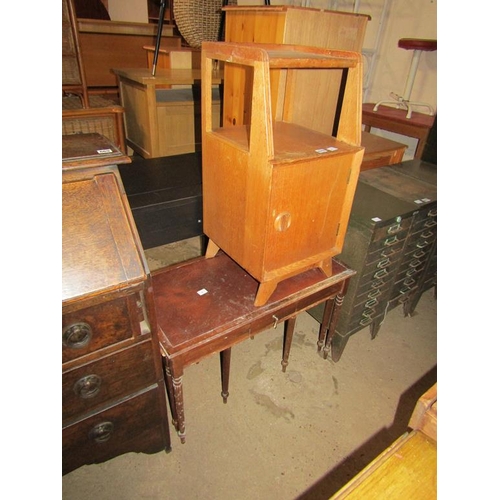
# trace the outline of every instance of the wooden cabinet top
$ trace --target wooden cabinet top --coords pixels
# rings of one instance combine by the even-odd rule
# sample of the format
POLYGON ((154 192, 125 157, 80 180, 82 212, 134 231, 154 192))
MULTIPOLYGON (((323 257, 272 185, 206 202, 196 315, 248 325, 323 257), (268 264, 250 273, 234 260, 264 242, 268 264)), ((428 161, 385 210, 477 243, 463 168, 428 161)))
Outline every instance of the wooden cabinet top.
MULTIPOLYGON (((149 68, 128 68, 122 69, 118 68, 113 70, 117 76, 146 86, 181 85, 192 85, 201 82, 201 70, 196 68, 192 69, 168 69, 158 68, 154 77, 149 68)), ((223 77, 223 73, 214 71, 212 76, 214 85, 222 82, 223 77)))
POLYGON ((322 15, 349 16, 356 17, 366 17, 369 21, 370 16, 366 14, 343 12, 341 11, 327 10, 319 8, 304 7, 289 5, 259 6, 240 6, 235 5, 231 6, 225 6, 222 10, 228 13, 236 13, 249 11, 255 13, 271 13, 292 11, 315 12, 319 13, 322 15))

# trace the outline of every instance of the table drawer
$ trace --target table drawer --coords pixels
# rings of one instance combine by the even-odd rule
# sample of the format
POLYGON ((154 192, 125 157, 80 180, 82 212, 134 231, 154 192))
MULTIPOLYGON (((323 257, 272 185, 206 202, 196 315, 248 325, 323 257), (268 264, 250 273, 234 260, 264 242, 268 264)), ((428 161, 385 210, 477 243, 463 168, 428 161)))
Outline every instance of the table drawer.
POLYGON ((62 359, 63 363, 119 342, 132 338, 136 334, 140 333, 139 315, 140 302, 138 296, 134 295, 117 299, 84 309, 68 313, 63 315, 62 340, 63 345, 62 352, 62 359))
POLYGON ((154 385, 110 408, 63 428, 62 439, 63 475, 85 464, 100 463, 123 453, 134 452, 155 453, 165 449, 165 444, 169 441, 163 437, 164 429, 158 391, 164 389, 154 385))
POLYGON ((67 372, 63 374, 62 396, 63 400, 63 421, 81 414, 86 413, 109 401, 116 400, 150 385, 156 382, 155 365, 150 339, 148 341, 128 348, 67 372))

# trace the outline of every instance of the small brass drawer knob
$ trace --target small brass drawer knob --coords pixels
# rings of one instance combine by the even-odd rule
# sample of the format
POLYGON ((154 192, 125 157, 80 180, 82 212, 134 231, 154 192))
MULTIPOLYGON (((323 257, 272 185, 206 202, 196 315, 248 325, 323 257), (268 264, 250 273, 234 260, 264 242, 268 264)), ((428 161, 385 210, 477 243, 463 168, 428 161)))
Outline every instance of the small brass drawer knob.
POLYGON ((75 383, 73 388, 76 395, 83 399, 87 399, 95 397, 99 393, 101 385, 101 377, 95 374, 91 374, 81 378, 75 383))
POLYGON ((83 322, 78 322, 80 323, 75 323, 67 327, 63 332, 62 340, 64 345, 70 348, 75 349, 81 348, 85 347, 89 343, 92 336, 92 329, 88 324, 83 322))
POLYGON ((105 442, 109 440, 114 430, 114 426, 112 422, 106 421, 95 425, 89 433, 89 438, 93 440, 97 443, 101 443, 105 442))

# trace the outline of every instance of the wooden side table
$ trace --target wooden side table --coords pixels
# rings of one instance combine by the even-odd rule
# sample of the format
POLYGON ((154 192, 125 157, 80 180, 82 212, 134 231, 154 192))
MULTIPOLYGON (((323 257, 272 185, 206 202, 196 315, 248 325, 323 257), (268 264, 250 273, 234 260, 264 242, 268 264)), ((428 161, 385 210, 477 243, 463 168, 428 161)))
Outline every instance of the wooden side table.
POLYGON ((435 120, 435 116, 413 112, 411 118, 406 118, 407 111, 403 109, 397 109, 387 106, 379 106, 378 110, 374 111, 375 103, 364 103, 362 107, 362 122, 365 126, 365 132, 370 132, 372 126, 381 129, 418 139, 418 142, 415 154, 415 159, 420 159, 422 155, 430 130, 435 120))
POLYGON ((221 353, 223 402, 227 401, 228 393, 231 347, 244 340, 281 322, 286 321, 282 366, 282 371, 286 370, 296 317, 301 312, 323 302, 327 303, 319 334, 318 349, 324 346, 326 331, 333 331, 350 278, 356 273, 332 258, 332 277, 326 278, 320 269, 315 268, 280 282, 267 303, 259 308, 253 305, 259 283, 254 279, 224 253, 220 251, 214 258, 208 259, 201 257, 156 271, 152 276, 160 345, 165 364, 165 372, 173 422, 181 441, 185 443, 185 424, 182 379, 184 368, 214 353, 221 353))

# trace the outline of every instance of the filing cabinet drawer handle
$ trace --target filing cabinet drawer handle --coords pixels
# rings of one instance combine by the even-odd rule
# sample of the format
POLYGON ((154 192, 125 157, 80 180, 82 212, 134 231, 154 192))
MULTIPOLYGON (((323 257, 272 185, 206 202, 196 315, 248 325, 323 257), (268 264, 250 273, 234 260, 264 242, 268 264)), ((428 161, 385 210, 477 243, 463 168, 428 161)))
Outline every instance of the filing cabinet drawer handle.
POLYGON ((373 282, 370 287, 377 290, 382 287, 385 283, 383 280, 377 280, 379 281, 373 282))
POLYGON ((369 310, 367 311, 363 311, 362 316, 365 318, 369 318, 371 321, 372 316, 374 315, 374 311, 373 310, 369 310))
POLYGON ((385 276, 389 274, 387 270, 385 268, 378 271, 374 274, 374 278, 378 278, 377 279, 385 276))
POLYGON ((374 306, 378 304, 378 300, 375 298, 366 302, 365 305, 366 308, 370 308, 370 309, 374 307, 374 306))
POLYGON ((434 232, 430 231, 427 232, 421 235, 421 239, 422 238, 426 239, 432 237, 434 234, 434 232))
POLYGON ((424 248, 429 245, 429 242, 425 240, 422 242, 416 244, 417 248, 424 248))
POLYGON ((381 251, 381 256, 385 258, 394 255, 396 252, 396 250, 391 248, 386 250, 385 249, 382 253, 381 251))
POLYGON ((413 255, 414 259, 415 258, 421 259, 420 258, 425 256, 425 252, 421 250, 416 252, 413 255))
POLYGON ((437 214, 437 209, 435 208, 433 209, 431 209, 427 214, 428 217, 435 217, 437 214))
POLYGON ((368 317, 364 317, 364 318, 360 320, 359 324, 363 326, 365 326, 371 323, 372 319, 368 317))
POLYGON ((379 289, 375 289, 366 296, 371 299, 379 296, 381 293, 379 289))
POLYGON ((401 224, 397 223, 389 227, 387 231, 388 234, 393 234, 401 230, 401 224))
POLYGON ((78 380, 74 385, 73 389, 76 395, 83 399, 89 399, 95 397, 99 393, 101 385, 101 377, 95 374, 91 374, 83 377, 78 380))
POLYGON ((425 222, 424 227, 428 228, 433 227, 437 225, 437 222, 434 220, 430 220, 425 222))
POLYGON ((382 269, 386 267, 392 262, 388 258, 381 261, 377 264, 377 268, 380 269, 382 269))
POLYGON ((412 261, 411 261, 409 265, 410 267, 414 268, 418 267, 421 263, 421 261, 417 259, 416 259, 412 261))
POLYGON ((73 349, 77 349, 82 348, 88 345, 91 339, 92 335, 92 331, 91 326, 84 322, 79 322, 71 325, 66 328, 63 332, 62 339, 65 346, 73 349))
POLYGON ((417 282, 412 278, 408 278, 403 281, 403 283, 404 285, 411 286, 415 284, 417 282))
POLYGON ((397 237, 398 236, 394 236, 390 238, 385 239, 384 246, 392 246, 398 243, 399 241, 397 237))
POLYGON ((411 275, 415 274, 416 270, 413 268, 410 269, 406 272, 406 276, 413 276, 411 275))
POLYGON ((108 421, 104 421, 94 426, 89 433, 89 438, 97 443, 103 443, 109 440, 114 430, 114 426, 112 422, 108 421))

